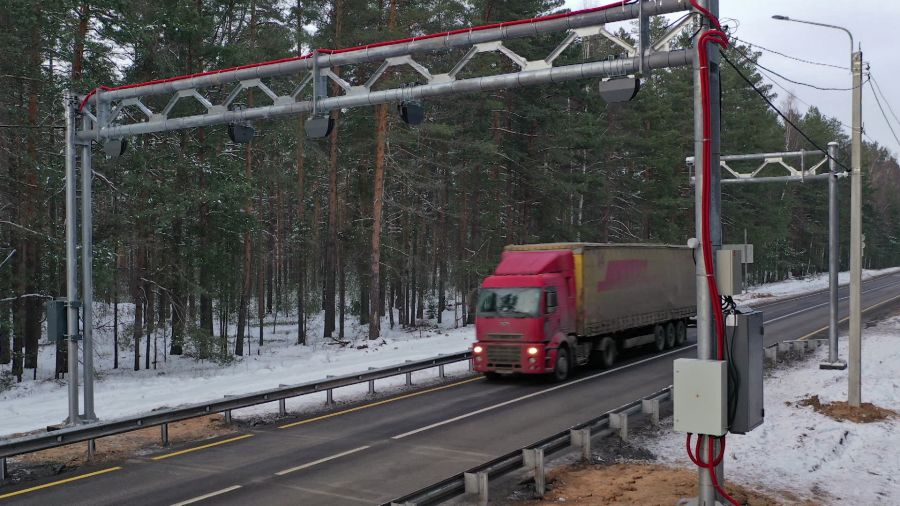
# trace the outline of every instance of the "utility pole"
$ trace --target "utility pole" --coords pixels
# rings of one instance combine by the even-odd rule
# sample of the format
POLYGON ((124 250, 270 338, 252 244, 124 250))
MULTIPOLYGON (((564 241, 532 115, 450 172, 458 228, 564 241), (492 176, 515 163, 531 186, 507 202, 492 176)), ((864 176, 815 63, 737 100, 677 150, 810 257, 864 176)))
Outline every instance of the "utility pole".
MULTIPOLYGON (((711 195, 709 223, 713 257, 721 246, 720 211, 721 207, 720 160, 719 62, 720 58, 718 46, 709 43, 709 84, 711 137, 710 182, 698 176, 695 188, 695 225, 701 245, 706 238, 702 237, 703 205, 703 185, 710 184, 711 195)), ((719 305, 721 301, 712 301, 709 293, 703 248, 698 248, 696 265, 697 307, 697 358, 701 360, 715 360, 712 315, 713 304, 719 305)), ((704 166, 703 103, 701 92, 701 83, 704 78, 699 59, 699 54, 695 51, 693 64, 694 98, 694 157, 699 174, 704 166)), ((699 468, 697 506, 716 506, 717 494, 708 469, 699 468)), ((695 34, 694 47, 699 47, 700 38, 710 29, 709 20, 701 17, 701 29, 695 34)), ((699 0, 699 4, 710 11, 717 18, 719 10, 718 0, 699 0)), ((719 482, 724 483, 724 461, 714 469, 719 482)), ((712 439, 703 437, 699 455, 707 455, 707 446, 712 439)), ((713 448, 713 454, 718 454, 718 448, 713 448)))
POLYGON ((862 51, 857 51, 852 54, 853 87, 852 92, 853 107, 852 112, 851 188, 851 222, 850 277, 850 320, 849 373, 848 402, 850 406, 859 407, 861 402, 861 287, 862 245, 862 176, 861 172, 862 86, 862 51))
POLYGON ((862 51, 856 51, 852 33, 844 27, 811 21, 795 19, 780 15, 773 15, 773 19, 793 22, 841 30, 849 36, 850 44, 852 79, 851 188, 851 212, 850 285, 850 295, 849 299, 850 313, 849 333, 850 337, 848 387, 848 405, 859 408, 861 400, 861 276, 862 254, 862 198, 861 149, 862 121, 861 117, 862 101, 862 51))
POLYGON ((836 159, 838 143, 833 141, 828 143, 829 166, 830 170, 829 187, 829 293, 830 305, 829 332, 829 357, 827 361, 820 364, 820 369, 836 369, 841 370, 846 369, 847 365, 845 361, 840 360, 838 354, 838 281, 839 259, 839 223, 837 207, 838 197, 838 176, 836 159))

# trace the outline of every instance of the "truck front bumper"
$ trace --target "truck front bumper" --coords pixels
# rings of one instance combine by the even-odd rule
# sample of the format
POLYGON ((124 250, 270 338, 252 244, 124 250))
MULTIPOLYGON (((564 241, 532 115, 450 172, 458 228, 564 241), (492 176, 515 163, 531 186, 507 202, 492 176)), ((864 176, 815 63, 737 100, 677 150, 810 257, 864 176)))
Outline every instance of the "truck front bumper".
POLYGON ((552 366, 548 367, 555 358, 555 349, 547 349, 543 343, 512 343, 478 342, 473 347, 473 370, 480 372, 494 372, 502 374, 518 373, 523 374, 544 374, 552 371, 552 366))

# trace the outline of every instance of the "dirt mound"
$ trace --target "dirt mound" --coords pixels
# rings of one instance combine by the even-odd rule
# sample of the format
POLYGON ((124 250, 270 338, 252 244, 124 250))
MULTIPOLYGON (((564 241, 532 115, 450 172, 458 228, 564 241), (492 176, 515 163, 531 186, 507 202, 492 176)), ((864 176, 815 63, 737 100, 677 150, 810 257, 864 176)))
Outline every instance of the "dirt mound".
MULTIPOLYGON (((42 451, 26 454, 12 459, 10 473, 12 481, 56 475, 88 463, 86 441, 42 451)), ((150 427, 149 428, 107 437, 96 440, 96 448, 94 459, 90 462, 94 464, 121 461, 135 455, 160 449, 160 427, 150 427)), ((201 440, 232 433, 235 429, 224 424, 224 418, 220 413, 169 424, 169 440, 172 445, 201 440)))
MULTIPOLYGON (((549 503, 583 505, 651 505, 670 506, 682 499, 696 496, 697 472, 691 469, 681 469, 655 464, 627 464, 603 466, 573 466, 552 472, 550 483, 552 488, 541 501, 528 501, 534 503, 549 503)), ((808 504, 793 494, 784 493, 777 497, 728 482, 726 489, 739 503, 755 506, 771 506, 789 504, 808 504)))
POLYGON ((857 423, 869 423, 881 421, 897 416, 897 413, 889 409, 876 406, 870 403, 863 403, 858 407, 852 407, 845 401, 839 401, 828 403, 822 403, 817 394, 797 402, 798 406, 811 407, 817 412, 830 417, 838 421, 851 421, 857 423))

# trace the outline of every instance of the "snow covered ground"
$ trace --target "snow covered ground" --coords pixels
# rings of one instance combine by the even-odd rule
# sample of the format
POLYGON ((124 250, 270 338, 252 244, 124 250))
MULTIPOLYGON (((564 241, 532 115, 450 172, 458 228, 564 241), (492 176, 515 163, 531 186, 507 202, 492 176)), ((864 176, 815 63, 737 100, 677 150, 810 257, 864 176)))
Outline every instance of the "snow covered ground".
MULTIPOLYGON (((788 490, 817 504, 897 505, 900 500, 900 417, 869 424, 836 421, 807 407, 798 406, 796 402, 817 394, 823 403, 847 400, 847 371, 819 370, 818 363, 828 356, 824 346, 819 352, 803 362, 777 368, 765 379, 765 423, 748 434, 728 436, 725 473, 728 479, 748 485, 762 485, 776 491, 788 490)), ((863 401, 900 413, 900 316, 895 316, 865 331, 863 345, 863 401)), ((684 435, 672 432, 670 420, 658 431, 635 442, 667 462, 681 466, 692 466, 685 453, 684 435)), ((840 356, 846 358, 849 349, 845 335, 840 344, 840 356)))
MULTIPOLYGON (((444 326, 404 331, 399 326, 391 331, 387 321, 382 322, 383 339, 369 341, 363 337, 365 329, 347 322, 349 345, 341 347, 321 337, 321 317, 309 322, 310 345, 296 346, 296 321, 280 321, 276 327, 269 320, 264 328, 264 347, 257 347, 258 328, 252 328, 251 355, 238 358, 230 364, 202 361, 186 356, 170 356, 163 362, 162 353, 163 341, 160 337, 156 369, 136 371, 131 370, 133 355, 126 350, 121 353, 119 370, 112 369, 111 331, 97 331, 96 358, 99 376, 95 382, 95 403, 98 417, 105 420, 151 411, 156 409, 200 402, 277 387, 281 384, 297 384, 321 379, 328 375, 338 376, 435 356, 466 351, 474 339, 474 326, 453 328, 453 311, 445 313, 444 326)), ((60 422, 67 417, 67 392, 65 382, 50 379, 19 383, 0 395, 0 436, 40 429, 60 422)), ((295 412, 322 408, 325 393, 298 397, 287 401, 287 409, 295 412)), ((367 384, 335 390, 335 401, 339 402, 361 397, 367 393, 367 384)), ((235 417, 277 412, 277 402, 235 411, 235 417)), ((376 381, 378 391, 405 385, 405 376, 376 381)), ((52 375, 53 350, 48 346, 41 365, 45 375, 52 375)), ((413 382, 422 382, 437 377, 437 368, 413 374, 413 382)), ((467 364, 461 363, 446 367, 447 374, 467 370, 467 364)), ((128 337, 120 333, 120 340, 127 341, 128 337)))
MULTIPOLYGON (((822 273, 808 277, 793 279, 750 287, 746 293, 733 297, 737 302, 746 303, 766 302, 794 295, 826 289, 829 283, 827 273, 822 273)), ((900 267, 894 267, 880 270, 864 270, 862 276, 864 280, 881 275, 900 272, 900 267)), ((845 285, 849 283, 849 272, 841 272, 838 277, 839 285, 845 285)))

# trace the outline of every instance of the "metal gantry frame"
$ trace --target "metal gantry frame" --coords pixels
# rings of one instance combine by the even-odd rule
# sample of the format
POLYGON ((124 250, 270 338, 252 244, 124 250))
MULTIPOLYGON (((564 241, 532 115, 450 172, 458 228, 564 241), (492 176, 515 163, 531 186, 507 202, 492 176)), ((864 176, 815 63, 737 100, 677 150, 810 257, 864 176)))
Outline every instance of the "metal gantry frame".
MULTIPOLYGON (((845 369, 848 363, 838 358, 838 298, 839 240, 838 181, 850 175, 845 171, 841 172, 837 170, 837 154, 838 142, 828 142, 828 152, 803 150, 797 151, 732 155, 720 156, 720 168, 734 177, 720 180, 723 184, 791 183, 813 181, 827 181, 829 190, 828 199, 829 229, 829 356, 828 360, 819 365, 824 369, 845 369), (749 160, 762 162, 751 172, 744 172, 733 168, 728 162, 748 162, 749 160), (763 169, 775 167, 788 173, 783 176, 761 176, 763 169), (824 173, 818 171, 828 162, 829 171, 824 173), (788 162, 797 159, 800 164, 799 168, 788 162), (807 167, 807 160, 812 161, 811 166, 807 167)), ((685 159, 690 174, 694 173, 694 156, 685 159)), ((691 184, 695 184, 695 178, 691 174, 691 184)))
MULTIPOLYGON (((76 146, 81 147, 83 225, 91 228, 90 158, 92 142, 114 141, 128 136, 224 124, 246 124, 252 121, 299 114, 323 118, 329 111, 462 93, 523 87, 591 78, 606 80, 625 76, 646 77, 654 69, 693 65, 694 92, 695 156, 703 162, 703 102, 699 86, 707 69, 701 69, 695 49, 700 37, 709 30, 709 19, 693 11, 690 0, 637 0, 631 3, 451 32, 341 50, 318 50, 306 56, 110 89, 100 89, 78 98, 66 91, 66 262, 69 326, 69 424, 93 418, 91 330, 88 319, 84 331, 85 416, 78 414, 77 358, 78 348, 78 297, 76 254, 77 214, 75 204, 76 146), (557 66, 557 58, 576 40, 594 36, 604 36, 623 48, 627 54, 607 60, 557 66), (544 58, 530 59, 511 50, 504 41, 565 32, 564 40, 544 58), (498 75, 461 78, 461 73, 476 55, 489 52, 503 54, 517 69, 498 75), (425 83, 382 89, 375 89, 387 69, 398 66, 410 66, 425 83), (447 73, 431 69, 418 55, 466 49, 465 55, 447 73), (687 11, 687 15, 656 41, 650 41, 649 17, 687 11), (635 19, 639 21, 638 46, 634 47, 605 30, 605 24, 635 19), (700 27, 694 35, 694 49, 665 50, 671 40, 692 20, 700 27), (377 63, 377 69, 365 79, 351 82, 334 71, 339 67, 377 63), (269 105, 235 108, 239 94, 254 88, 269 98, 269 105), (203 112, 176 117, 177 107, 184 98, 199 103, 203 112), (290 93, 278 93, 273 78, 293 79, 290 93), (328 96, 328 80, 338 85, 339 95, 328 96), (159 96, 169 96, 164 105, 157 104, 159 96), (231 91, 221 99, 225 86, 231 91), (80 113, 83 125, 75 123, 80 113)), ((702 249, 697 251, 698 359, 714 360, 711 318, 712 302, 707 291, 702 249)), ((712 167, 719 167, 719 49, 713 45, 709 50, 710 106, 712 167)), ((712 171, 711 241, 715 250, 721 246, 719 171, 712 171)), ((93 289, 90 268, 91 235, 89 230, 82 238, 85 253, 81 301, 90 302, 93 289)), ((708 472, 700 468, 698 505, 715 505, 716 494, 708 472)), ((701 239, 701 185, 696 185, 696 235, 701 239)), ((695 0, 713 16, 718 16, 718 0, 695 0)), ((339 74, 344 76, 365 74, 365 68, 358 72, 339 74)), ((720 479, 724 478, 722 463, 717 470, 720 479)))

